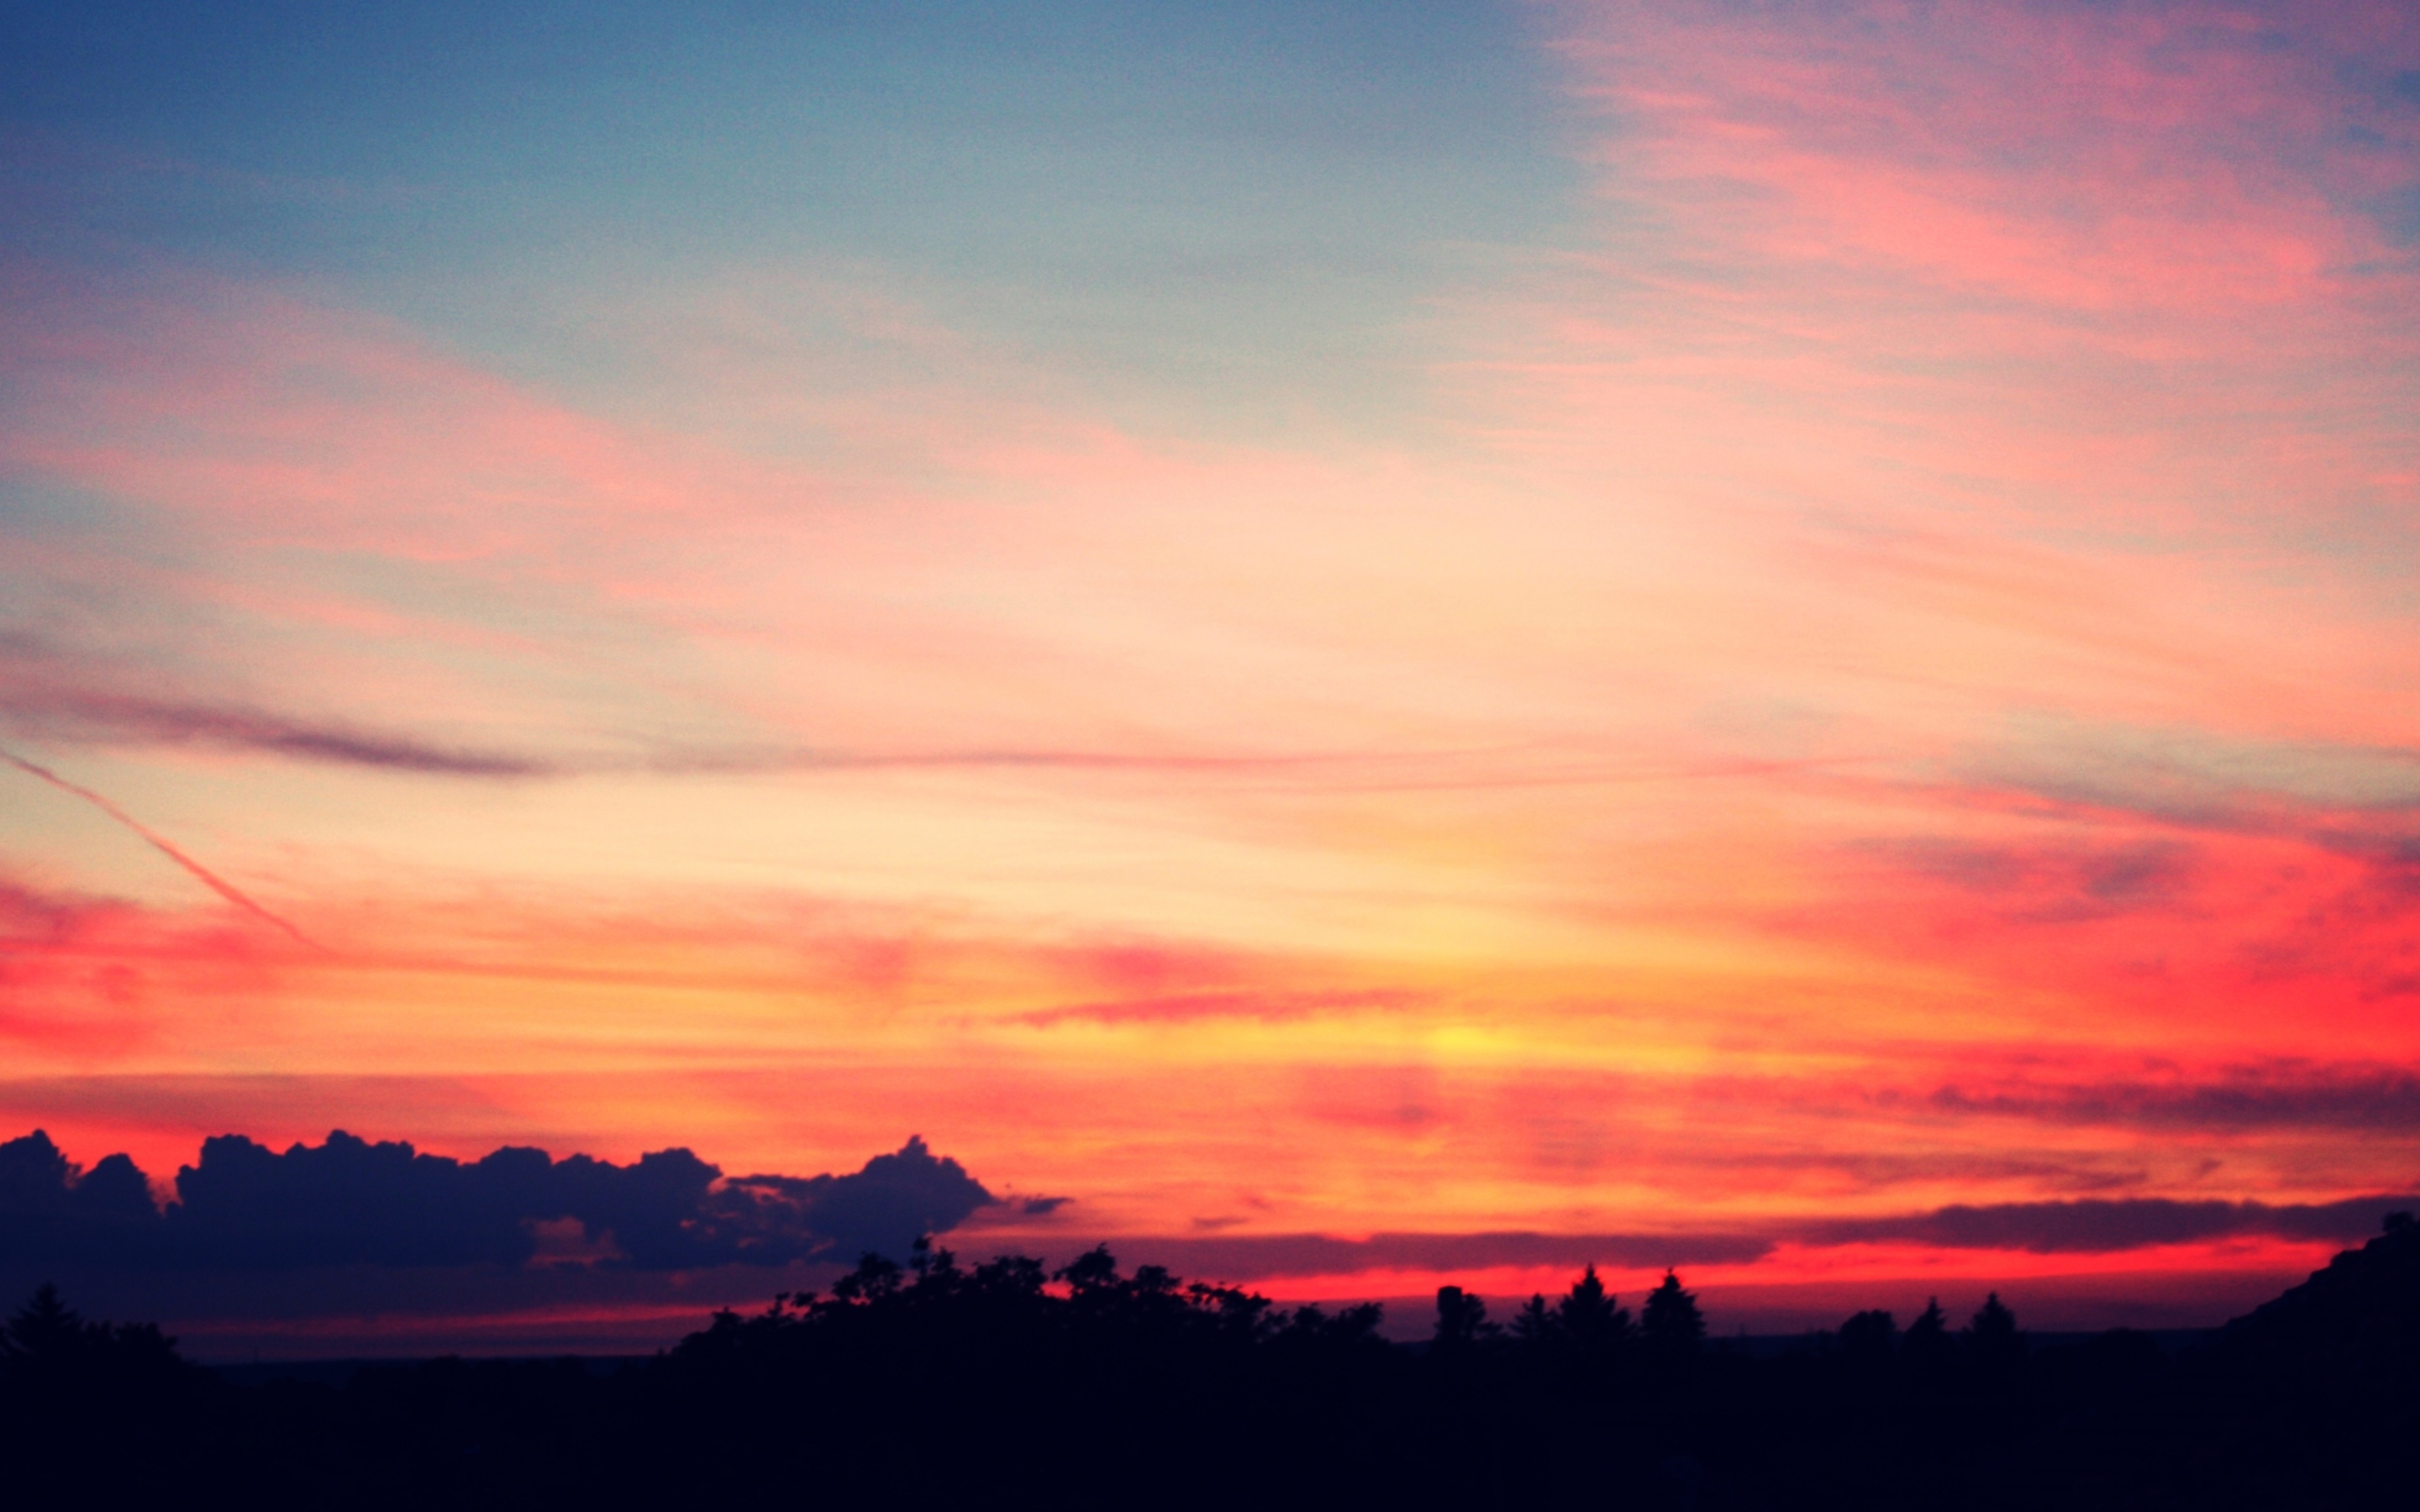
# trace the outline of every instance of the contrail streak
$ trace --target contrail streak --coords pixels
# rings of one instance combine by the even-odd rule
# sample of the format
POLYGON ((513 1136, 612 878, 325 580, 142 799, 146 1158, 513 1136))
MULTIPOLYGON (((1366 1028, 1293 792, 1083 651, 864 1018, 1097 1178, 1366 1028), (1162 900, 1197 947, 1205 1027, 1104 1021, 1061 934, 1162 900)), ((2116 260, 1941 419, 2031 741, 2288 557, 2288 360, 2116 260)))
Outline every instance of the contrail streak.
POLYGON ((89 803, 140 837, 225 900, 281 931, 306 947, 324 949, 287 920, 272 913, 192 858, 180 849, 125 812, 105 796, 65 779, 44 767, 0 748, 0 758, 22 771, 89 803))

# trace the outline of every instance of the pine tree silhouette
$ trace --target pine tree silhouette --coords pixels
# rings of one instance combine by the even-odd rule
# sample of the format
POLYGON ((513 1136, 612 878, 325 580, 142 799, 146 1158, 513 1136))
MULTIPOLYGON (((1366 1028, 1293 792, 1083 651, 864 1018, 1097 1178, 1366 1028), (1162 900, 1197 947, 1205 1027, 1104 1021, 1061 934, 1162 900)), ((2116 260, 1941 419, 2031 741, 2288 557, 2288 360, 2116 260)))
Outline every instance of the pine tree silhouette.
POLYGON ((1675 1273, 1668 1269, 1663 1282, 1648 1296, 1642 1307, 1640 1333, 1644 1343, 1654 1357, 1668 1362, 1684 1360, 1695 1355, 1700 1348, 1706 1327, 1693 1294, 1683 1289, 1675 1273))
POLYGON ((36 1367, 57 1365, 83 1352, 94 1343, 96 1331, 105 1335, 105 1326, 87 1324, 75 1310, 67 1305, 54 1285, 48 1283, 39 1286, 26 1304, 9 1319, 4 1330, 0 1330, 0 1356, 14 1364, 36 1367))
POLYGON ((1911 1371, 1925 1377, 1936 1377, 1949 1368, 1956 1360, 1956 1343, 1949 1334, 1946 1317, 1935 1296, 1930 1299, 1926 1310, 1909 1325, 1900 1341, 1900 1357, 1911 1371))
POLYGON ((1592 1352, 1606 1352, 1627 1339, 1633 1330, 1630 1316, 1605 1287, 1591 1262, 1559 1304, 1555 1315, 1560 1333, 1578 1348, 1592 1352))
POLYGON ((1509 1327, 1513 1337, 1526 1346, 1545 1347, 1558 1340, 1560 1335, 1560 1320, 1556 1312, 1550 1308, 1542 1293, 1534 1295, 1517 1310, 1509 1327))
POLYGON ((2014 1315, 1993 1291, 1961 1335, 1962 1352, 1984 1380, 2003 1383, 2024 1365, 2029 1345, 2017 1325, 2014 1315))

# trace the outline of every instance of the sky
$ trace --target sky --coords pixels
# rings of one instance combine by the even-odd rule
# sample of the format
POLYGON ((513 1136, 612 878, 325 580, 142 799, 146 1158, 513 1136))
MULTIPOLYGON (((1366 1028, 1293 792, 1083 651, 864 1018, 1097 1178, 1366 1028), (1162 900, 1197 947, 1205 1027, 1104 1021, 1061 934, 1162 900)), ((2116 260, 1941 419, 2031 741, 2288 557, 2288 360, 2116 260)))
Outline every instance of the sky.
MULTIPOLYGON (((1595 1258, 1628 1291, 1680 1265, 1721 1333, 2002 1292, 2038 1324, 2214 1322, 2314 1267, 2420 1184, 2420 18, 2401 4, 1173 4, 245 7, 95 4, 0 13, 0 1140, 39 1128, 80 1168, 126 1151, 163 1203, 211 1136, 321 1148, 333 1129, 468 1163, 510 1145, 613 1164, 689 1149, 718 1173, 851 1173, 894 1149, 981 1184, 951 1242, 1065 1257, 1093 1242, 1285 1298, 1414 1298, 1448 1279, 1513 1300, 1595 1258)), ((272 1291, 355 1349, 380 1308, 523 1331, 774 1289, 761 1266, 617 1280, 600 1219, 512 1276, 178 1292, 172 1313, 233 1339, 272 1291)))

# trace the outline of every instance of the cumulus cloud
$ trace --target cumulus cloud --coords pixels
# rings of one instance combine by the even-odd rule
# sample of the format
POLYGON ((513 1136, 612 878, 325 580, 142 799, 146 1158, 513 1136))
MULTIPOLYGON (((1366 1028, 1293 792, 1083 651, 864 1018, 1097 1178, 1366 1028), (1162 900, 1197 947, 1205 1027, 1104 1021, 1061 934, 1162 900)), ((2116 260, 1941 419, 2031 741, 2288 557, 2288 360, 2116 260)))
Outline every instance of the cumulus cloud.
POLYGON ((145 1177, 126 1154, 112 1154, 86 1171, 71 1164, 41 1131, 0 1145, 0 1258, 53 1259, 68 1263, 103 1262, 123 1256, 147 1260, 159 1255, 159 1218, 145 1177))
POLYGON ((598 1263, 655 1271, 854 1257, 867 1250, 901 1254, 918 1234, 947 1232, 994 1197, 955 1161, 935 1156, 919 1137, 848 1175, 722 1177, 721 1170, 683 1148, 652 1152, 625 1166, 577 1154, 557 1162, 542 1149, 505 1147, 470 1164, 334 1131, 324 1143, 275 1151, 238 1134, 206 1140, 196 1164, 178 1170, 174 1202, 155 1209, 145 1176, 124 1154, 81 1171, 39 1131, 0 1146, 0 1261, 22 1265, 273 1271, 322 1266, 523 1266, 536 1257, 541 1236, 574 1222, 598 1263))
POLYGON ((805 1180, 773 1176, 746 1176, 707 1196, 708 1231, 731 1245, 733 1259, 757 1259, 753 1247, 765 1248, 767 1259, 800 1258, 826 1253, 847 1258, 867 1251, 899 1252, 917 1235, 947 1232, 996 1199, 954 1159, 934 1156, 921 1138, 911 1137, 898 1152, 873 1157, 860 1172, 845 1176, 824 1175, 805 1180))

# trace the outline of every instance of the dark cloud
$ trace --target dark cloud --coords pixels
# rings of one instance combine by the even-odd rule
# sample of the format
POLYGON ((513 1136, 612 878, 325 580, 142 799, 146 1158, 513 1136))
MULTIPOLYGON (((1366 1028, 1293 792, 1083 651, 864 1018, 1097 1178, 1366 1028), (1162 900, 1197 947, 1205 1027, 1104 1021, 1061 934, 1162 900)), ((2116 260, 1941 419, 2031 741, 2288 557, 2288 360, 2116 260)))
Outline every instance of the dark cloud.
POLYGON ((2366 863, 2374 889, 2393 901, 2420 900, 2420 836, 2385 830, 2374 825, 2355 832, 2333 827, 2317 830, 2311 838, 2324 849, 2366 863))
POLYGON ((2120 1081, 2058 1086, 2027 1085, 1970 1092, 1955 1085, 1941 1086, 1922 1101, 1944 1113, 2020 1118, 2048 1122, 2219 1130, 2305 1127, 2420 1133, 2420 1074, 2397 1067, 2289 1067, 2246 1068, 2215 1080, 2177 1084, 2120 1081))
POLYGON ((597 752, 574 758, 446 744, 406 733, 267 708, 238 699, 194 697, 114 657, 59 644, 42 637, 0 629, 0 727, 32 738, 79 744, 196 745, 339 765, 473 779, 545 778, 597 772, 649 772, 666 775, 844 772, 865 770, 983 768, 1211 774, 1359 773, 1373 763, 1427 762, 1430 756, 1362 752, 1284 753, 1141 752, 1014 748, 871 752, 776 745, 733 745, 597 752))
POLYGON ((60 685, 45 679, 0 676, 0 710, 12 727, 31 733, 82 741, 207 745, 334 764, 447 776, 499 778, 547 775, 555 769, 548 764, 520 755, 440 746, 403 735, 302 719, 240 705, 182 701, 60 685))
POLYGON ((848 1257, 869 1250, 899 1254, 916 1235, 944 1233, 996 1199, 953 1159, 934 1157, 921 1138, 910 1138, 899 1152, 873 1157, 860 1172, 846 1176, 825 1175, 804 1180, 769 1176, 746 1177, 726 1184, 706 1199, 707 1223, 720 1234, 727 1224, 735 1259, 755 1259, 749 1246, 763 1245, 771 1260, 828 1254, 848 1257), (814 1240, 812 1247, 781 1253, 785 1236, 814 1240))
POLYGON ((2034 845, 1978 845, 1934 836, 1869 841, 1865 848, 1930 879, 1945 882, 1993 902, 1999 912, 2017 921, 2043 923, 2075 922, 2171 907, 2188 889, 2203 858, 2195 846, 2169 839, 2093 845, 2071 841, 2034 845))
POLYGON ((983 748, 869 752, 789 747, 666 749, 561 758, 441 744, 399 733, 314 719, 247 705, 109 690, 49 675, 34 676, 0 665, 0 725, 30 737, 84 744, 201 745, 304 761, 402 772, 476 779, 550 778, 596 773, 644 772, 669 776, 978 769, 1238 775, 1354 773, 1374 762, 1429 759, 1331 753, 1256 755, 983 748))
POLYGON ((540 1226, 576 1223, 597 1264, 655 1271, 853 1258, 868 1249, 900 1255, 917 1234, 945 1232, 994 1198, 954 1160, 935 1157, 920 1138, 846 1176, 721 1178, 720 1169, 683 1149, 651 1152, 626 1167, 578 1154, 558 1162, 540 1149, 505 1148, 472 1164, 418 1152, 409 1143, 369 1143, 337 1131, 318 1147, 297 1144, 279 1153, 237 1134, 206 1140, 198 1163, 178 1172, 175 1202, 155 1210, 145 1176, 122 1154, 80 1172, 41 1132, 0 1145, 0 1263, 169 1270, 273 1271, 363 1264, 397 1267, 524 1266, 536 1257, 540 1226))
POLYGON ((1973 785, 2027 795, 2063 810, 2105 815, 2127 814, 2163 825, 2221 833, 2274 835, 2302 832, 2314 818, 2359 813, 2372 823, 2420 814, 2420 748, 2319 741, 2276 742, 2233 740, 2188 726, 2145 727, 2036 720, 2024 739, 1978 755, 1961 775, 1973 785))
POLYGON ((2260 1236, 2343 1242, 2377 1231, 2385 1213, 2420 1207, 2420 1196, 2367 1196, 2326 1204, 2271 1205, 2254 1201, 2182 1201, 2154 1198, 2102 1199, 1975 1206, 1954 1205, 1919 1214, 1829 1222, 1813 1226, 1797 1236, 1805 1242, 1823 1245, 1901 1241, 1947 1248, 2021 1250, 2035 1253, 2102 1253, 2235 1236, 2260 1236))
POLYGON ((1631 1268, 1748 1262, 1772 1250, 1772 1239, 1746 1234, 1604 1234, 1551 1235, 1522 1231, 1459 1234, 1380 1233, 1360 1241, 1314 1234, 1128 1238, 1115 1242, 1118 1248, 1185 1272, 1237 1283, 1273 1275, 1348 1274, 1383 1270, 1453 1272, 1501 1266, 1604 1266, 1631 1268))
POLYGON ((2031 1158, 1949 1150, 1915 1153, 1763 1149, 1742 1151, 1678 1151, 1669 1157, 1673 1162, 1726 1174, 1758 1171, 1833 1173, 1861 1190, 1921 1182, 2025 1182, 2038 1189, 2071 1193, 2104 1192, 2143 1185, 2149 1173, 2138 1167, 2109 1168, 2087 1164, 2101 1156, 2087 1155, 2073 1159, 2031 1158))
POLYGON ((2420 1195, 2381 1195, 2321 1204, 2135 1199, 2094 1199, 1947 1207, 1921 1212, 1779 1227, 1761 1233, 1643 1233, 1554 1235, 1517 1231, 1462 1234, 1379 1234, 1358 1241, 1311 1234, 1222 1237, 1214 1233, 1114 1240, 1117 1248, 1193 1273, 1241 1283, 1273 1275, 1355 1274, 1374 1271, 1470 1272, 1497 1267, 1578 1267, 1591 1263, 1610 1269, 1753 1263, 1785 1242, 1822 1247, 1874 1242, 1909 1242, 1953 1249, 1999 1249, 2043 1253, 2117 1253, 2151 1246, 2243 1235, 2342 1242, 2376 1232, 2385 1213, 2420 1208, 2420 1195))
POLYGON ((63 1263, 100 1263, 124 1254, 150 1259, 159 1254, 159 1214, 152 1202, 147 1179, 126 1154, 111 1154, 86 1172, 72 1165, 40 1131, 0 1146, 0 1258, 56 1257, 63 1263))

